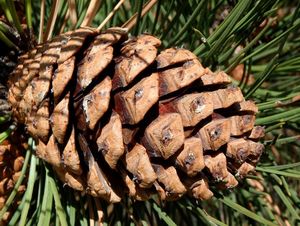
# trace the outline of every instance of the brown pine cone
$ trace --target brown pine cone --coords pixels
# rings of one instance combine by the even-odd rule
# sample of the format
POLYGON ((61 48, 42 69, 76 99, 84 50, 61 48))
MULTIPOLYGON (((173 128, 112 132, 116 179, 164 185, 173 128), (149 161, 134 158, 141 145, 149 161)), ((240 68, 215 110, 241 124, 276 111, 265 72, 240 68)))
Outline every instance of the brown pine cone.
POLYGON ((82 28, 61 35, 48 42, 38 46, 20 57, 16 68, 9 79, 9 94, 8 99, 11 104, 15 121, 25 125, 29 134, 34 137, 37 143, 36 155, 52 165, 59 178, 70 187, 113 202, 119 202, 125 193, 141 201, 157 192, 162 200, 176 200, 186 193, 198 199, 209 199, 213 194, 209 187, 213 185, 220 189, 231 189, 239 183, 234 176, 243 177, 254 168, 264 148, 257 140, 263 135, 263 128, 254 126, 257 107, 252 101, 245 100, 240 89, 232 85, 229 76, 222 71, 214 72, 202 66, 196 56, 186 49, 172 48, 159 52, 160 40, 150 35, 145 34, 128 39, 126 32, 119 28, 112 28, 100 33, 92 28, 82 28))

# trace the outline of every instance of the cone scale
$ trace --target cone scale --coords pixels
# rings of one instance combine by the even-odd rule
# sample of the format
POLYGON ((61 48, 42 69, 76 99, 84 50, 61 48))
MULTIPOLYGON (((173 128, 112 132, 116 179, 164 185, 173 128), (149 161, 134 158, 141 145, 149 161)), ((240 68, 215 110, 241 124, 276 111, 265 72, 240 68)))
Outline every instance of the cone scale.
POLYGON ((254 125, 257 108, 253 102, 245 100, 240 89, 232 86, 229 76, 222 71, 214 72, 204 67, 193 53, 185 49, 173 48, 159 51, 160 40, 150 35, 128 38, 126 32, 120 28, 112 28, 100 33, 92 28, 82 28, 63 34, 37 47, 19 58, 18 65, 10 77, 8 99, 12 107, 14 120, 24 125, 29 135, 37 141, 36 155, 51 165, 58 176, 68 186, 96 197, 100 197, 110 202, 119 202, 126 194, 138 200, 148 199, 153 194, 158 194, 162 200, 175 200, 186 194, 204 200, 214 196, 209 186, 215 186, 219 189, 229 189, 238 185, 237 179, 245 176, 254 169, 264 148, 258 141, 263 135, 263 129, 254 125))

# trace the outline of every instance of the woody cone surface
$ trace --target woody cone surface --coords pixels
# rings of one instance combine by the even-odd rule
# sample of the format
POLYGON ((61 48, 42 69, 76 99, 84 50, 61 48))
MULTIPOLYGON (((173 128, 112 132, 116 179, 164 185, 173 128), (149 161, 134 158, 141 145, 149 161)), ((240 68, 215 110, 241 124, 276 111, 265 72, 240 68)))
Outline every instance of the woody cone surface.
POLYGON ((128 39, 126 31, 119 28, 112 28, 101 33, 89 28, 80 29, 63 34, 21 56, 18 65, 10 78, 8 100, 12 106, 13 116, 16 121, 25 125, 28 133, 35 138, 37 145, 36 155, 52 165, 59 178, 70 187, 104 199, 110 202, 119 202, 126 194, 138 200, 144 200, 156 193, 163 200, 176 200, 185 194, 204 200, 213 197, 211 186, 221 189, 229 189, 238 185, 237 179, 243 177, 253 170, 264 148, 258 141, 264 134, 263 128, 254 126, 257 108, 253 102, 245 100, 240 89, 233 86, 227 74, 221 71, 213 72, 203 67, 195 55, 187 50, 179 48, 166 49, 159 52, 160 40, 147 34, 128 39))

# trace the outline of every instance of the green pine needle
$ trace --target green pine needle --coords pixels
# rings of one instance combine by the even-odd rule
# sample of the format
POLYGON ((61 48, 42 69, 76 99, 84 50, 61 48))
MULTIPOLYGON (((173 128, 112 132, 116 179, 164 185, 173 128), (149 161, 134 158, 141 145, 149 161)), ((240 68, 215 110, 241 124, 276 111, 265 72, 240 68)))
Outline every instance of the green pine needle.
POLYGON ((258 215, 242 206, 241 206, 235 202, 231 200, 227 197, 223 197, 222 199, 219 199, 221 202, 237 211, 242 214, 243 214, 252 219, 265 225, 272 226, 277 226, 274 223, 258 215))

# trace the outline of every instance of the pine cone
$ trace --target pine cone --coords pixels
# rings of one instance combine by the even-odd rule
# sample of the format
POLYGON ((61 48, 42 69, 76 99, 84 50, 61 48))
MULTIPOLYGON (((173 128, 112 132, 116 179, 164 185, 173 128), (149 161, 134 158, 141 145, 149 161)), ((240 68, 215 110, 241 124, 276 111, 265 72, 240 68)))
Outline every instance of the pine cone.
POLYGON ((233 86, 227 74, 221 71, 213 72, 203 67, 194 54, 187 50, 179 48, 172 48, 157 52, 161 42, 157 38, 146 34, 128 39, 126 32, 119 28, 113 28, 101 33, 89 28, 81 28, 56 37, 51 41, 38 46, 20 57, 18 65, 9 79, 9 95, 8 99, 12 106, 14 119, 19 123, 25 124, 29 134, 35 138, 37 145, 36 155, 52 165, 59 178, 66 184, 77 190, 85 191, 93 196, 100 197, 110 202, 118 202, 126 193, 138 200, 148 199, 152 194, 158 193, 162 200, 176 200, 186 193, 198 199, 208 199, 213 195, 210 185, 220 189, 234 188, 238 183, 236 177, 243 177, 253 170, 264 148, 258 141, 263 135, 263 128, 254 125, 257 108, 253 102, 245 100, 240 89, 233 86))

